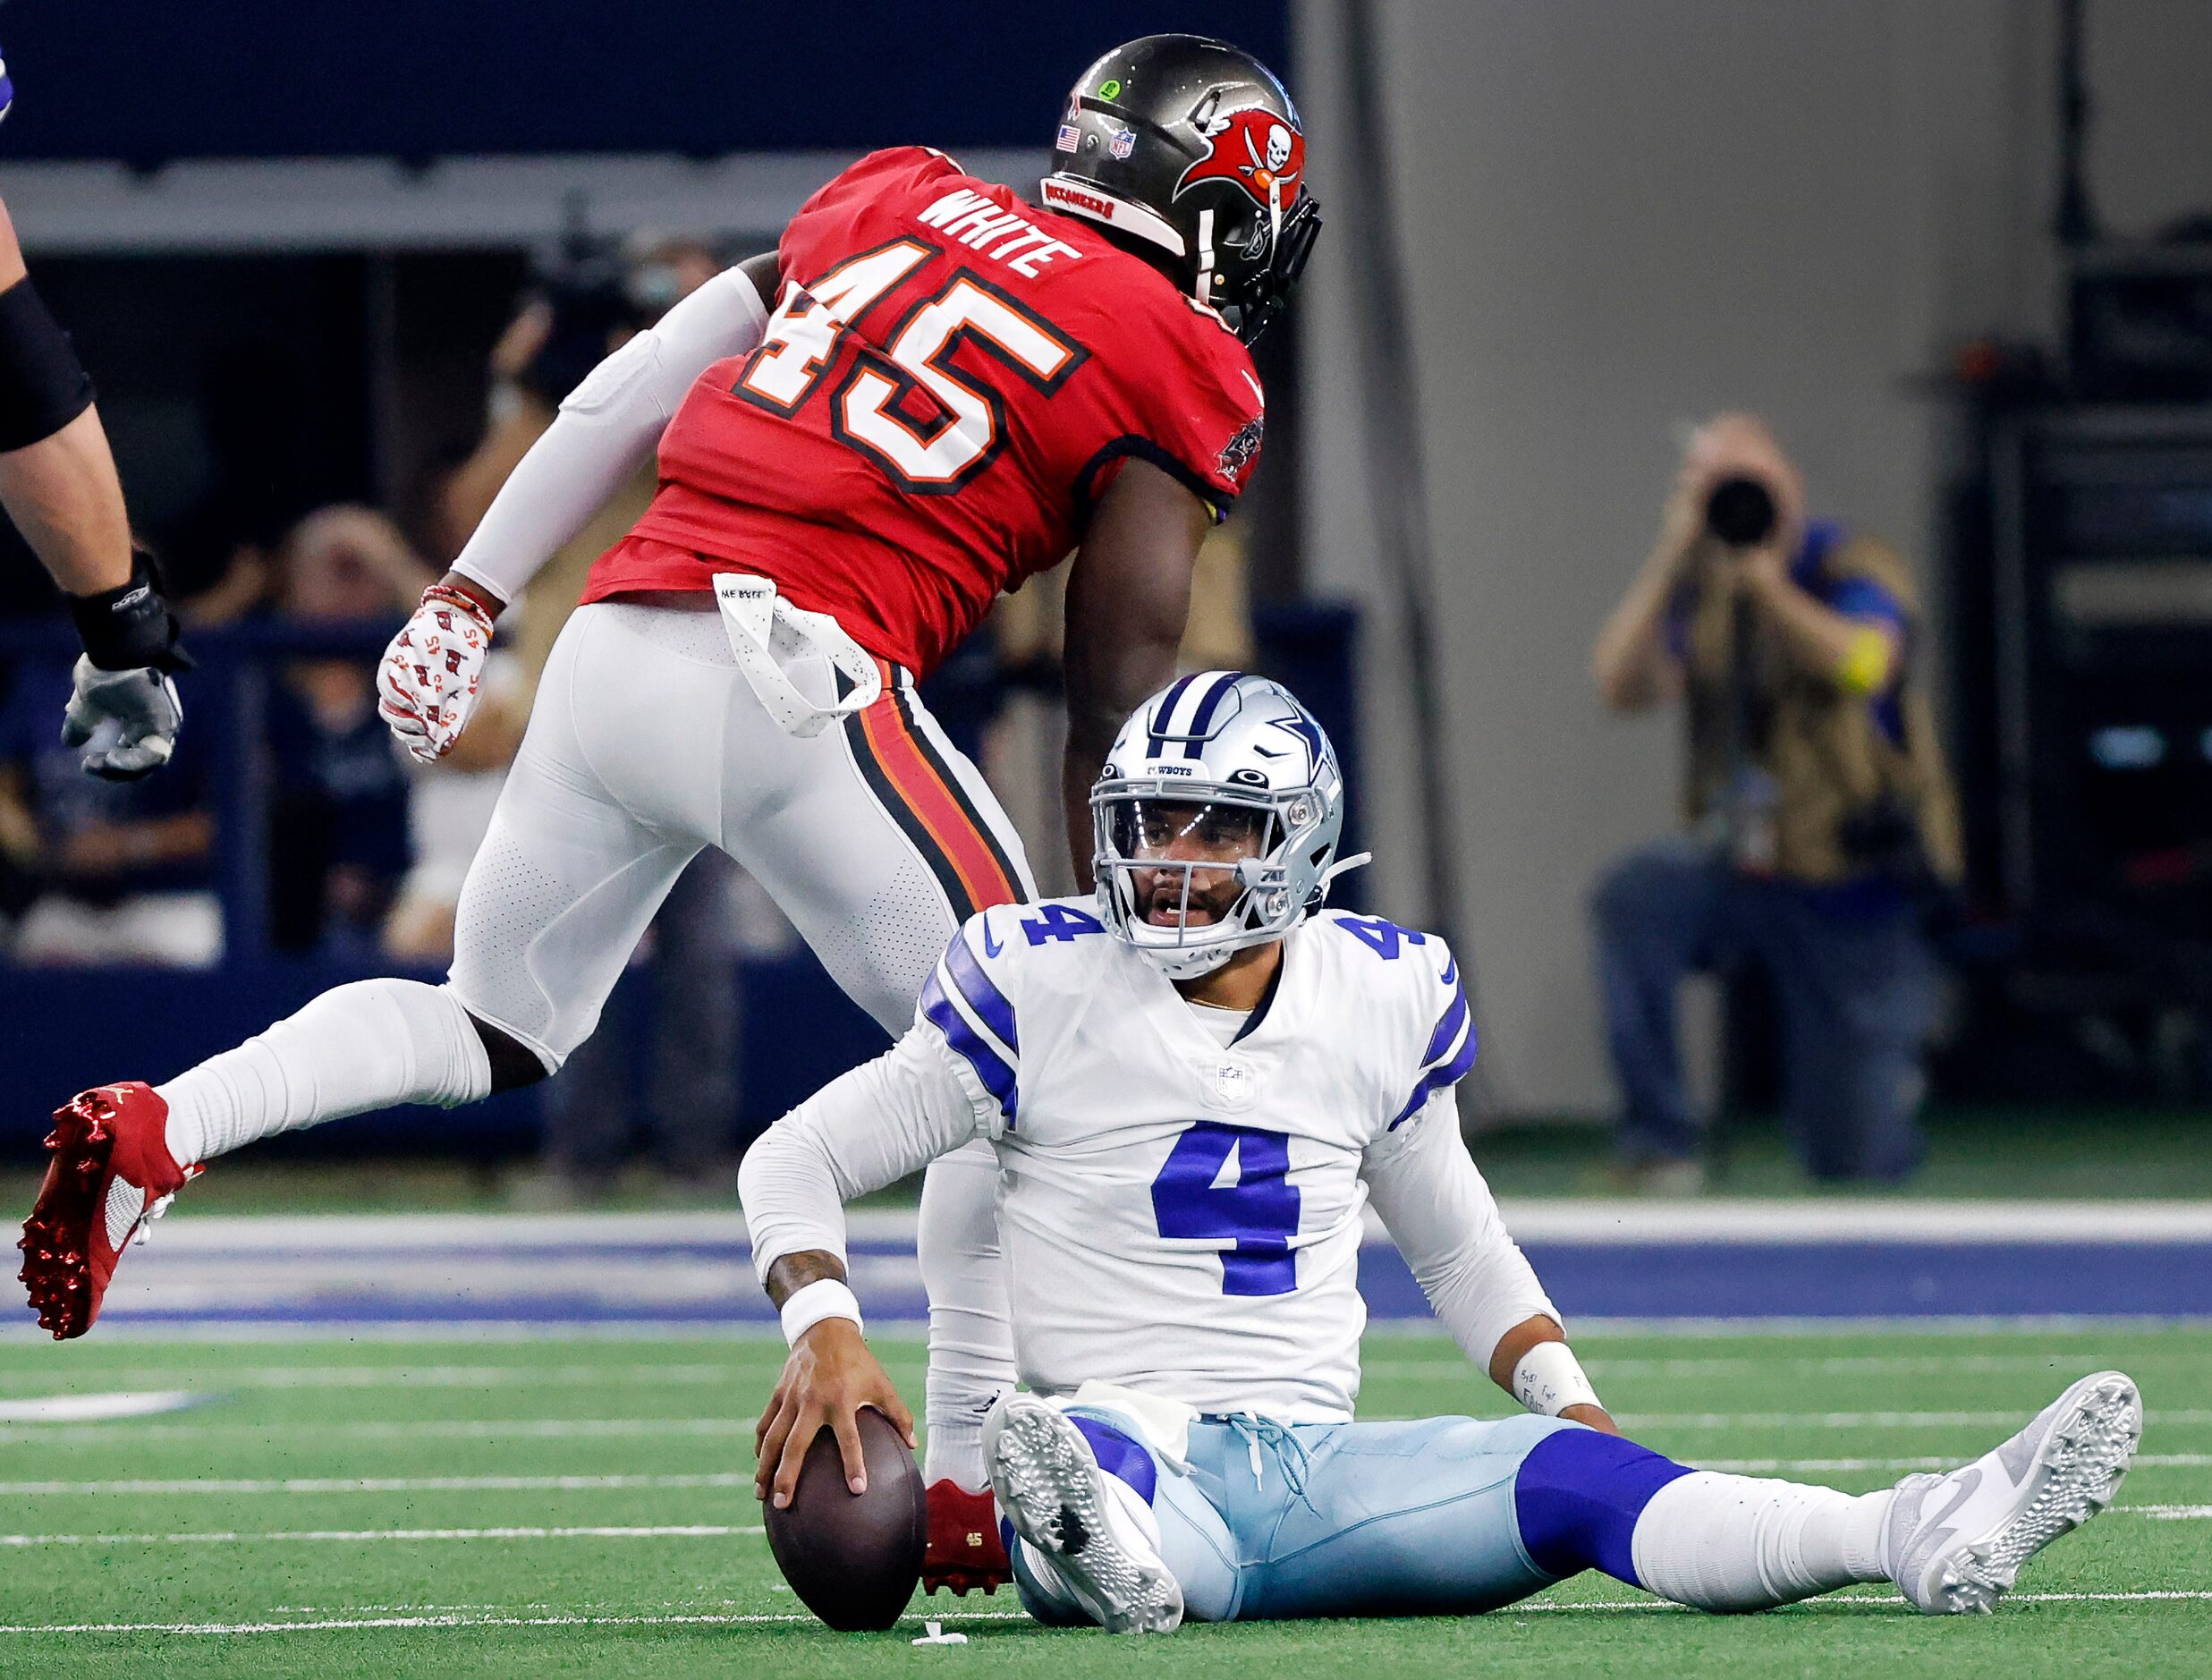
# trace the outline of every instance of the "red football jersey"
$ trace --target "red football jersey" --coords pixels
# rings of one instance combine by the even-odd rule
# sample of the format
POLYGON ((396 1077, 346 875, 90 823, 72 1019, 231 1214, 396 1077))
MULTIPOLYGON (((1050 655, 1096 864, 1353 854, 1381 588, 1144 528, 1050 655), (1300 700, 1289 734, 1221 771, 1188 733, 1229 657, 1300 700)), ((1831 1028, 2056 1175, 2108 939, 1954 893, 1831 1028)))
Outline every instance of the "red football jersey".
POLYGON ((765 574, 800 608, 831 613, 863 648, 924 675, 984 618, 996 595, 1059 562, 1077 543, 1089 510, 1126 457, 1157 463, 1225 513, 1259 450, 1263 398, 1249 353, 1216 317, 1083 220, 1036 208, 921 147, 876 152, 826 184, 791 222, 779 248, 784 293, 756 352, 712 365, 690 391, 660 442, 658 494, 630 535, 595 563, 585 601, 644 590, 708 590, 716 571, 765 574))

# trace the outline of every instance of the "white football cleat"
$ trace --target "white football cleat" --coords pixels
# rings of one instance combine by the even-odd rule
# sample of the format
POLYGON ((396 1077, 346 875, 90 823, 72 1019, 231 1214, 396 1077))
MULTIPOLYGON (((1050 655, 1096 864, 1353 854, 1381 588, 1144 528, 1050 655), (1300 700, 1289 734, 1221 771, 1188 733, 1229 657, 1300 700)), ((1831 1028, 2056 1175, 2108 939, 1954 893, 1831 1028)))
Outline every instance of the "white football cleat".
POLYGON ((2106 1508, 2123 1480, 2141 1437, 2142 1406, 2135 1383, 2120 1371, 2103 1371, 2077 1380, 2013 1438, 1971 1464, 1949 1473, 1911 1475, 1898 1482, 1884 1547, 1905 1599, 1926 1614, 1989 1613, 2028 1557, 2106 1508))
POLYGON ((1109 1633, 1171 1633, 1180 1625, 1184 1607, 1181 1586, 1158 1554, 1157 1526, 1147 1534, 1136 1496, 1099 1467, 1089 1444, 1064 1413, 1032 1396, 1007 1395, 984 1422, 983 1447, 987 1473, 1000 1509, 1066 1593, 1109 1633))

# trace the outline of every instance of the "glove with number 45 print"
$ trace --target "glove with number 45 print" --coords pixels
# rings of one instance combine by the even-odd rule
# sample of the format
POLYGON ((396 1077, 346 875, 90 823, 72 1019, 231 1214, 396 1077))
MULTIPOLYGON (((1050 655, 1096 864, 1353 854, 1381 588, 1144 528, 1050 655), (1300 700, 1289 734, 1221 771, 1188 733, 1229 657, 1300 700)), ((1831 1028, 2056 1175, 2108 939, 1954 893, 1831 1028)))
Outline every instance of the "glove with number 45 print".
POLYGON ((434 763, 452 748, 475 708, 492 635, 492 618, 483 605, 458 589, 441 583, 427 589, 416 611, 386 649, 378 675, 378 710, 411 756, 424 764, 434 763))

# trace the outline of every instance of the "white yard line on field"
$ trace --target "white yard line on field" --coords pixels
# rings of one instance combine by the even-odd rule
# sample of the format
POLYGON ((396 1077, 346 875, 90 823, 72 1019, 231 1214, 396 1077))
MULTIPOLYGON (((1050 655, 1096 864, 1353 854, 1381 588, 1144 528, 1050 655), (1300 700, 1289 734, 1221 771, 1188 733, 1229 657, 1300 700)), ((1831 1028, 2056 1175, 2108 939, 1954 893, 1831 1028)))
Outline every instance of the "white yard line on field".
MULTIPOLYGON (((1961 1461, 1955 1456, 1917 1455, 1913 1456, 1729 1459, 1695 1458, 1683 1460, 1703 1470, 1747 1474, 1771 1474, 1784 1471, 1795 1472, 1938 1470, 1956 1468, 1961 1461)), ((2131 1460, 2131 1468, 2212 1468, 2212 1453, 2140 1453, 2131 1460)))
POLYGON ((256 1532, 214 1531, 165 1533, 0 1534, 0 1548, 97 1545, 242 1544, 281 1542, 450 1541, 595 1539, 701 1539, 764 1534, 763 1526, 672 1524, 632 1526, 592 1525, 360 1530, 309 1530, 256 1532))
MULTIPOLYGON (((736 1626, 813 1624, 817 1618, 804 1613, 514 1616, 449 1613, 332 1617, 285 1622, 0 1624, 0 1634, 161 1634, 227 1636, 309 1632, 498 1628, 625 1628, 663 1626, 736 1626)), ((2013 1592, 2006 1603, 2169 1603, 2212 1601, 2212 1590, 2153 1590, 2130 1592, 2013 1592)), ((1657 1612, 1694 1614, 1678 1606, 1652 1599, 1620 1600, 1536 1600, 1505 1608, 1491 1614, 1504 1619, 1538 1612, 1657 1612)), ((1904 1603, 1899 1596, 1834 1596, 1791 1607, 1776 1614, 1893 1608, 1904 1603)), ((903 1618, 903 1625, 920 1626, 926 1620, 945 1623, 1026 1622, 1029 1616, 1019 1611, 931 1610, 903 1618)))
MULTIPOLYGON (((106 1444, 309 1436, 320 1440, 352 1440, 606 1438, 660 1436, 749 1437, 755 1427, 751 1419, 733 1417, 513 1419, 244 1422, 27 1426, 0 1427, 0 1445, 106 1444)), ((1628 1430, 1876 1429, 2017 1426, 2027 1414, 2019 1410, 1905 1412, 1623 1413, 1616 1420, 1628 1430)), ((2160 1428, 2212 1423, 2212 1408, 2149 1411, 2145 1421, 2160 1428)))
MULTIPOLYGON (((99 1329, 104 1343, 316 1347, 326 1344, 525 1344, 658 1342, 725 1346, 733 1343, 782 1344, 781 1329, 773 1318, 742 1320, 578 1322, 572 1319, 321 1320, 277 1322, 219 1319, 134 1320, 104 1316, 99 1329)), ((1723 1342, 1756 1338, 1824 1339, 1869 1336, 1923 1341, 1964 1335, 2017 1337, 2058 1335, 2145 1335, 2176 1330, 2201 1334, 2212 1328, 2212 1315, 1932 1314, 1922 1316, 1615 1317, 1577 1314, 1573 1328, 1578 1344, 1618 1339, 1723 1342)), ((887 1317, 869 1319, 870 1343, 920 1344, 928 1334, 925 1319, 887 1317)), ((1433 1319, 1377 1320, 1377 1332, 1396 1341, 1444 1343, 1446 1334, 1433 1319)), ((29 1317, 0 1322, 0 1350, 18 1344, 46 1348, 47 1335, 29 1317)))
POLYGON ((190 1390, 166 1390, 53 1394, 32 1397, 16 1397, 0 1400, 0 1422, 26 1424, 107 1421, 147 1417, 186 1410, 203 1403, 211 1396, 190 1390))
POLYGON ((120 1433, 123 1426, 0 1427, 0 1445, 48 1443, 109 1444, 224 1438, 266 1438, 303 1436, 329 1440, 372 1440, 616 1438, 658 1436, 751 1437, 755 1424, 750 1417, 606 1419, 362 1421, 341 1422, 303 1421, 142 1425, 120 1433))
MULTIPOLYGON (((339 1366, 318 1365, 227 1368, 218 1365, 100 1372, 95 1379, 118 1388, 199 1387, 228 1389, 258 1388, 279 1389, 549 1387, 554 1387, 692 1386, 757 1380, 758 1372, 732 1365, 699 1363, 630 1365, 446 1364, 441 1365, 339 1366)), ((9 1384, 41 1378, 58 1382, 73 1379, 27 1368, 8 1372, 3 1380, 9 1384)))
MULTIPOLYGON (((1935 1377, 2047 1371, 2054 1376, 2097 1369, 2099 1362, 2092 1356, 2071 1350, 2039 1353, 1941 1356, 1870 1355, 1837 1357, 1720 1355, 1703 1357, 1615 1358, 1598 1354, 1581 1361, 1591 1376, 1613 1379, 1708 1379, 1732 1373, 1823 1375, 1930 1376, 1935 1377)), ((1446 1348, 1433 1360, 1390 1358, 1362 1362, 1363 1376, 1383 1379, 1450 1380, 1483 1378, 1454 1348, 1446 1348)), ((2126 1366, 2171 1361, 2199 1365, 2206 1356, 2203 1349, 2136 1348, 2106 1362, 2126 1366)))
MULTIPOLYGON (((88 1546, 242 1544, 325 1542, 415 1542, 600 1540, 717 1539, 764 1535, 762 1525, 692 1524, 517 1526, 472 1528, 323 1529, 263 1532, 224 1531, 102 1533, 0 1533, 0 1548, 88 1546)), ((2212 1505, 2120 1506, 2113 1509, 2158 1521, 2212 1520, 2212 1505)))
MULTIPOLYGON (((1816 1413, 1620 1413, 1615 1420, 1625 1429, 1681 1428, 1685 1429, 1911 1429, 1959 1426, 2020 1427, 2030 1414, 2020 1410, 1987 1411, 1877 1411, 1816 1413)), ((2212 1423, 2212 1409, 2187 1408, 2146 1412, 2145 1424, 2168 1427, 2212 1423)))
MULTIPOLYGON (((492 1628, 611 1628, 815 1624, 818 1618, 807 1613, 584 1615, 513 1616, 441 1613, 325 1618, 294 1622, 36 1624, 0 1624, 0 1634, 36 1634, 155 1633, 221 1636, 302 1632, 492 1628)), ((1030 1618, 1022 1611, 941 1611, 932 1608, 925 1619, 937 1622, 1026 1622, 1030 1618)), ((919 1627, 925 1618, 919 1615, 904 1620, 919 1627)))
POLYGON ((305 1495, 313 1496, 477 1491, 515 1492, 750 1488, 753 1478, 750 1472, 702 1472, 699 1473, 431 1476, 378 1478, 201 1478, 0 1481, 0 1498, 47 1495, 305 1495))

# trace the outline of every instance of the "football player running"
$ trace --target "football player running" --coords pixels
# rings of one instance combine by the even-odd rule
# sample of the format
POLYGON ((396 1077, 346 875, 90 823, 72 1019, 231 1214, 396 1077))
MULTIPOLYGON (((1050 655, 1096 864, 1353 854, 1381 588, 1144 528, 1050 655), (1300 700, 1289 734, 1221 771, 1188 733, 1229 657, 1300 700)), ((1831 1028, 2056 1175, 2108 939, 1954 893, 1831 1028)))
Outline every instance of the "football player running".
MULTIPOLYGON (((404 1101, 454 1106, 546 1078, 583 1039, 669 886, 701 846, 722 846, 769 890, 850 997, 896 1034, 951 932, 979 909, 1035 896, 1020 843, 983 780, 931 720, 914 685, 982 620, 996 596, 1078 550, 1068 592, 1066 793, 1073 817, 1126 709, 1172 674, 1199 541, 1233 503, 1261 445, 1263 396, 1246 346, 1285 301, 1319 227, 1295 107, 1263 64, 1223 42, 1161 35, 1115 48, 1071 93, 1036 206, 919 146, 873 153, 818 191, 768 252, 717 276, 580 384, 385 659, 380 708, 415 756, 435 760, 466 725, 499 609, 657 445, 660 488, 648 513, 599 562, 546 668, 527 736, 458 905, 455 962, 445 986, 385 978, 335 988, 258 1037, 165 1083, 100 1086, 60 1111, 50 1171, 22 1241, 32 1302, 57 1337, 93 1323, 121 1249, 201 1162, 269 1134, 404 1101)), ((947 1533, 985 1530, 981 1418, 1013 1378, 987 1145, 936 1163, 925 1191, 919 1246, 932 1306, 930 1478, 968 1489, 969 1501, 939 1500, 947 1533)), ((934 1575, 989 1580, 996 1560, 945 1555, 934 1575)))
POLYGON ((1316 722, 1276 683, 1214 673, 1174 683, 1129 720, 1093 792, 1098 895, 980 912, 955 935, 900 1044, 804 1102, 755 1144, 740 1174, 756 1262, 792 1346, 759 1427, 757 1491, 782 1506, 821 1427, 836 1430, 855 1491, 865 1485, 853 1418, 863 1404, 911 1423, 862 1337, 859 1305, 844 1280, 843 1203, 985 1138, 996 1151, 1020 1374, 1030 1391, 1004 1398, 986 1422, 986 1455, 1024 1604, 1043 1621, 1165 1633, 1182 1621, 1487 1611, 1591 1567, 1676 1602, 1720 1611, 1764 1608, 1860 1582, 1890 1581, 1927 1613, 1988 1610, 2026 1557, 2109 1504, 2140 1436, 2140 1398, 2120 1372, 2084 1377, 2004 1445, 1962 1469, 1861 1496, 1783 1481, 1693 1471, 1617 1435, 1462 1141, 1452 1090, 1476 1054, 1454 958, 1437 938, 1323 907, 1337 851, 1343 792, 1335 756, 1316 722), (1362 1210, 1370 1201, 1459 1345, 1530 1415, 1356 1423, 1362 1210))

